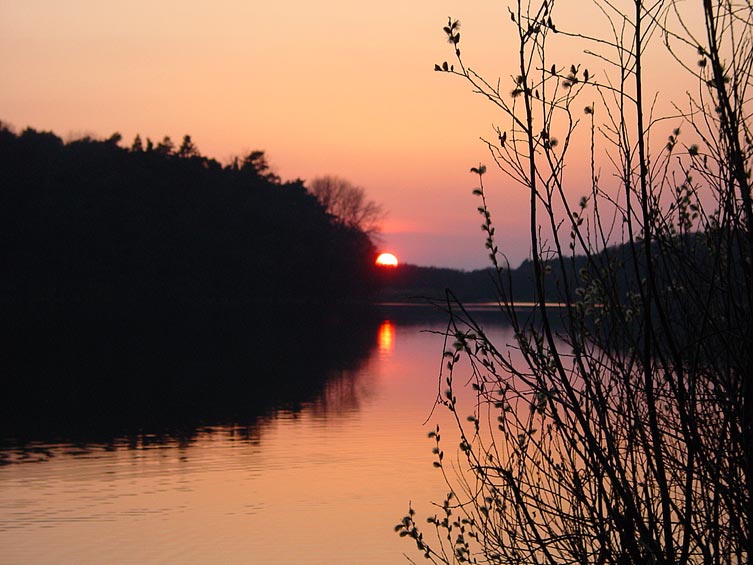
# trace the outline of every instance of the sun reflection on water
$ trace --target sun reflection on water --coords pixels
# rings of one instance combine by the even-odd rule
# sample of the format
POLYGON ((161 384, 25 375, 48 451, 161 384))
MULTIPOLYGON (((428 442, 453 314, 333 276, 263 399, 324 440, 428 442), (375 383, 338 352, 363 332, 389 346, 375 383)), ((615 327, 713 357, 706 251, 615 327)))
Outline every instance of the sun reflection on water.
POLYGON ((380 355, 390 354, 394 350, 395 332, 395 328, 393 322, 386 320, 381 323, 378 332, 378 347, 380 355))

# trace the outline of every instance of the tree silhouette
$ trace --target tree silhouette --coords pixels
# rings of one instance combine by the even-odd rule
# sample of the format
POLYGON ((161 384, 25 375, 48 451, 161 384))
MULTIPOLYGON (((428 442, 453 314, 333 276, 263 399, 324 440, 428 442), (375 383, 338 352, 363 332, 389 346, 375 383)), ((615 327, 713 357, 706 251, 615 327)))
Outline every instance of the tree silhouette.
POLYGON ((339 177, 329 175, 315 178, 311 181, 309 189, 324 207, 326 211, 337 219, 342 225, 372 234, 376 232, 384 215, 382 207, 375 202, 367 199, 365 190, 339 177))
POLYGON ((174 144, 169 136, 164 136, 163 140, 156 146, 155 151, 162 155, 168 156, 173 154, 175 150, 174 144))
POLYGON ((492 162, 530 194, 530 282, 535 292, 535 308, 522 312, 486 198, 486 166, 473 167, 480 214, 496 282, 500 310, 512 327, 511 343, 496 344, 477 321, 449 294, 445 307, 450 311, 440 404, 448 409, 456 435, 435 428, 430 434, 438 467, 451 492, 427 520, 437 539, 425 536, 412 508, 396 529, 434 563, 583 563, 728 564, 749 562, 753 551, 753 349, 753 216, 750 178, 751 142, 748 86, 753 55, 753 14, 748 3, 706 0, 692 4, 669 1, 595 2, 601 21, 594 35, 559 24, 557 7, 574 2, 520 2, 509 13, 519 50, 508 88, 473 71, 462 57, 458 20, 449 19, 444 30, 453 50, 454 62, 437 64, 434 70, 463 78, 498 109, 506 120, 487 144, 492 162), (667 115, 660 115, 645 67, 660 47, 658 37, 696 88, 667 115), (590 149, 590 186, 574 194, 565 174, 579 134, 590 149), (558 61, 549 43, 555 38, 582 43, 590 63, 558 61), (458 456, 446 453, 449 437, 458 456), (469 395, 456 383, 470 383, 469 395))
POLYGON ((144 151, 143 143, 141 137, 137 134, 134 139, 130 149, 133 152, 140 152, 144 151))
POLYGON ((182 158, 201 157, 198 149, 193 142, 190 135, 185 135, 181 144, 177 152, 177 156, 182 158))

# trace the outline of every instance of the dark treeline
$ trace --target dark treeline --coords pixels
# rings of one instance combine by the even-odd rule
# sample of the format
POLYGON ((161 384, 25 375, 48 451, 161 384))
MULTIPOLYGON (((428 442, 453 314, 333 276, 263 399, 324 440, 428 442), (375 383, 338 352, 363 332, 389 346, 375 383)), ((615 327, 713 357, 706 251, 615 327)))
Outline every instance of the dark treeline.
POLYGON ((409 264, 401 264, 397 268, 385 269, 381 272, 383 282, 379 296, 382 301, 421 301, 425 299, 433 300, 442 299, 446 289, 450 289, 460 298, 465 301, 490 301, 496 298, 494 287, 491 277, 492 271, 485 269, 470 271, 465 271, 448 268, 426 267, 409 264))
POLYGON ((187 135, 177 149, 167 137, 157 145, 137 137, 130 149, 122 147, 118 133, 106 140, 85 138, 65 143, 55 134, 28 129, 17 135, 0 124, 0 223, 3 235, 0 301, 8 309, 18 308, 21 314, 58 308, 101 313, 139 315, 173 307, 305 303, 326 303, 365 298, 373 288, 373 244, 364 232, 336 221, 307 190, 303 181, 283 182, 270 171, 263 152, 256 151, 225 166, 200 154, 187 135))
MULTIPOLYGON (((382 301, 443 300, 447 289, 462 302, 486 302, 499 300, 501 288, 507 297, 519 302, 536 301, 533 263, 526 259, 516 268, 504 269, 499 277, 492 268, 468 271, 406 264, 382 273, 382 286, 379 296, 382 301)), ((639 292, 640 281, 646 274, 646 260, 643 248, 634 249, 628 245, 615 245, 593 256, 577 255, 564 259, 564 266, 560 270, 553 262, 543 261, 544 291, 548 302, 575 303, 586 299, 596 302, 601 301, 599 284, 605 284, 604 277, 608 275, 611 285, 618 289, 617 294, 628 301, 630 292, 639 292)), ((668 287, 678 266, 670 258, 692 264, 697 272, 705 272, 715 257, 714 248, 721 233, 711 232, 707 234, 692 234, 668 239, 664 244, 674 246, 677 250, 660 254, 658 248, 653 249, 655 257, 661 257, 661 261, 656 260, 655 270, 662 288, 668 287)), ((672 288, 679 301, 682 293, 672 288)))
MULTIPOLYGON (((434 267, 425 267, 408 264, 404 264, 383 274, 383 283, 380 295, 382 301, 407 301, 428 299, 432 301, 443 300, 446 290, 450 290, 457 299, 466 302, 479 302, 496 301, 499 297, 497 280, 493 268, 468 271, 434 267)), ((518 301, 532 301, 534 297, 533 270, 530 261, 525 260, 518 268, 506 270, 503 275, 507 291, 512 288, 518 301)), ((556 282, 552 280, 550 286, 553 291, 556 287, 556 282)))

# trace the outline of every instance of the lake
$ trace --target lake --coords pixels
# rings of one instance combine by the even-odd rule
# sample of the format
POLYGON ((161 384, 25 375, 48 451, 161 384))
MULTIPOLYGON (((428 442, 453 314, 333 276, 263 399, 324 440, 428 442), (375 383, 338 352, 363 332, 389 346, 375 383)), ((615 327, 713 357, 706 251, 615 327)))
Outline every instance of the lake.
MULTIPOLYGON (((422 561, 412 542, 398 537, 393 530, 412 503, 422 517, 432 512, 431 501, 441 501, 447 489, 434 466, 427 432, 446 417, 442 410, 432 413, 442 358, 445 318, 422 306, 393 306, 359 317, 336 320, 307 341, 277 334, 283 353, 270 364, 250 365, 265 352, 248 355, 256 338, 237 332, 231 348, 212 343, 205 355, 197 353, 197 343, 208 343, 204 334, 195 342, 181 338, 182 349, 170 341, 166 360, 157 346, 140 345, 142 363, 160 368, 156 373, 142 367, 150 378, 195 383, 203 377, 217 384, 185 399, 183 409, 205 404, 212 407, 195 420, 154 419, 146 426, 120 416, 106 421, 68 418, 63 410, 47 410, 58 426, 37 426, 38 418, 5 432, 0 458, 0 563, 25 564, 135 563, 230 564, 384 564, 408 562, 403 554, 422 561), (291 364, 296 392, 310 375, 316 386, 296 395, 281 397, 273 405, 243 414, 244 398, 252 398, 239 375, 266 375, 270 391, 284 386, 285 364, 291 364), (336 360, 329 365, 313 352, 321 350, 322 333, 336 360), (191 359, 190 365, 168 361, 181 353, 191 359), (344 343, 355 335, 356 346, 344 343)), ((140 365, 120 357, 110 366, 104 361, 117 353, 105 350, 93 371, 119 371, 132 376, 140 365)), ((113 407, 122 393, 135 419, 153 407, 132 402, 134 394, 114 392, 113 407)), ((489 320, 486 327, 498 342, 509 340, 508 329, 489 320)), ((150 390, 164 391, 141 374, 139 398, 150 390)), ((67 366, 61 375, 76 371, 69 358, 56 357, 67 366)), ((74 411, 91 411, 91 398, 74 411)), ((133 348, 116 354, 131 356, 133 348)))

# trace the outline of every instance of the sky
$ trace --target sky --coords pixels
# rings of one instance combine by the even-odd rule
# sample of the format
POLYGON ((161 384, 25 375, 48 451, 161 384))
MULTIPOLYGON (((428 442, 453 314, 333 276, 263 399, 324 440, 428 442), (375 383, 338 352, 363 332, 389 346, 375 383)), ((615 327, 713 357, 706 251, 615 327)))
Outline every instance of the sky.
MULTIPOLYGON (((513 31, 505 2, 493 0, 383 0, 374 6, 348 0, 213 0, 131 0, 127 2, 89 0, 0 0, 0 120, 19 131, 26 127, 53 131, 67 140, 82 136, 107 137, 119 131, 128 145, 136 134, 158 141, 168 134, 176 143, 188 133, 203 154, 224 162, 255 149, 264 150, 275 172, 285 180, 310 179, 326 174, 340 176, 359 186, 386 210, 379 250, 393 252, 401 261, 418 265, 473 269, 488 266, 477 200, 471 193, 478 183, 468 169, 490 159, 480 136, 493 137, 492 125, 499 122, 500 114, 460 79, 432 71, 435 64, 453 57, 442 30, 449 16, 461 19, 463 56, 486 76, 509 78, 514 69, 513 31)), ((526 192, 500 173, 491 171, 486 183, 501 249, 514 266, 528 256, 526 192)))

